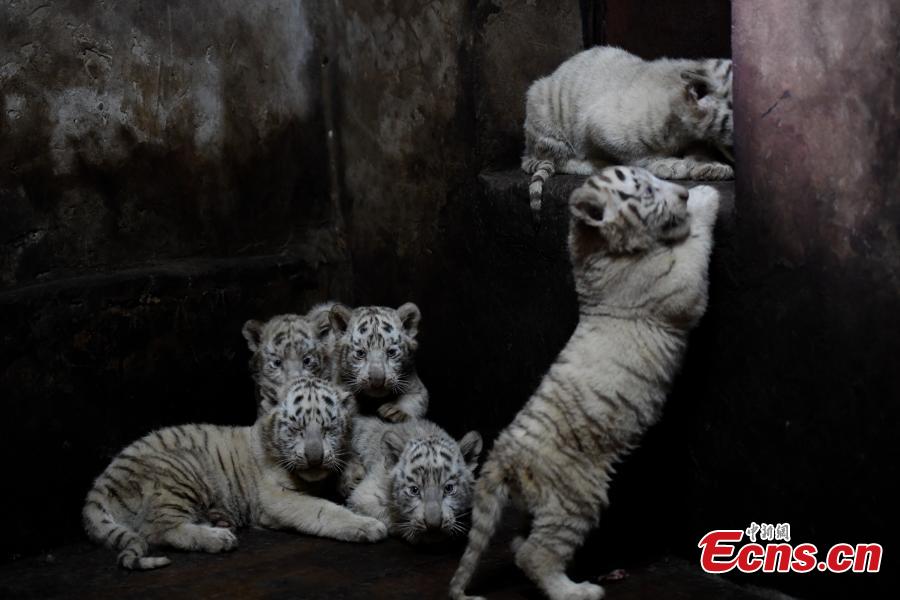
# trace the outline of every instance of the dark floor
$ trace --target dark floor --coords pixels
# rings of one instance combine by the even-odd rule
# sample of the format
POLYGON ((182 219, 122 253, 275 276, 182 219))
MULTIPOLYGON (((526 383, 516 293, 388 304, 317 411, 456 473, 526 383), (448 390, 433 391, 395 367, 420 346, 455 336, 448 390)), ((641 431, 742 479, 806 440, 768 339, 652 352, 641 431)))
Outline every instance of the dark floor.
MULTIPOLYGON (((62 547, 45 557, 25 559, 0 567, 0 598, 85 598, 100 599, 161 598, 166 600, 228 598, 254 599, 299 598, 307 599, 376 598, 418 599, 446 597, 446 589, 462 548, 457 547, 427 552, 396 540, 370 545, 358 545, 264 530, 242 530, 239 549, 222 555, 165 552, 174 561, 170 566, 150 572, 129 572, 117 567, 114 552, 83 543, 62 547)), ((611 600, 657 599, 742 600, 770 597, 703 573, 697 566, 678 559, 665 558, 647 565, 622 565, 628 574, 624 579, 604 583, 611 600)), ((497 545, 486 558, 470 591, 485 594, 496 600, 542 597, 515 567, 505 545, 497 545)))

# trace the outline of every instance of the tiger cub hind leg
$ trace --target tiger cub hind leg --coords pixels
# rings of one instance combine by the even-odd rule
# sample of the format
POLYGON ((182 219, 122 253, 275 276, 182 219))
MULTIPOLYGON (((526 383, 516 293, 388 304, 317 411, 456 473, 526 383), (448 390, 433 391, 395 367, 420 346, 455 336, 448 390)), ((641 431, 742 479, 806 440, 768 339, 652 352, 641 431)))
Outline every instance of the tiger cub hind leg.
POLYGON ((579 515, 560 510, 557 503, 557 508, 541 507, 536 511, 530 534, 523 540, 515 542, 515 562, 544 592, 552 600, 599 600, 604 597, 605 591, 601 586, 587 582, 575 583, 565 573, 566 566, 588 533, 596 525, 596 519, 593 514, 579 515))

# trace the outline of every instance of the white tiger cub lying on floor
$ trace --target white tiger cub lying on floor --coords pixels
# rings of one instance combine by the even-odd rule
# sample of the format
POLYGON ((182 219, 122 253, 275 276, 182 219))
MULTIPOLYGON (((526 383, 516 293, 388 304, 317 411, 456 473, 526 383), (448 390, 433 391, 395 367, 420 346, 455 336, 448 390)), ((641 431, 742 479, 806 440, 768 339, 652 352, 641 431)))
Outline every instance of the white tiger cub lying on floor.
POLYGON ((607 491, 615 463, 638 444, 643 433, 658 419, 686 346, 688 334, 704 313, 707 302, 707 274, 719 194, 707 185, 690 190, 658 179, 641 168, 615 167, 591 178, 571 195, 569 247, 580 311, 577 328, 529 401, 497 439, 476 483, 468 545, 450 585, 451 598, 461 599, 479 560, 498 524, 509 496, 533 516, 529 536, 514 543, 515 563, 552 599, 596 600, 604 596, 603 587, 586 582, 576 584, 565 575, 566 566, 590 530, 598 524, 600 511, 608 502, 607 491))
POLYGON ((659 177, 669 179, 718 180, 734 178, 732 166, 712 159, 703 149, 713 147, 730 159, 733 140, 732 100, 732 64, 730 60, 683 60, 663 59, 647 61, 615 47, 595 47, 580 53, 567 60, 552 74, 533 83, 527 93, 525 128, 526 146, 521 167, 532 176, 530 188, 531 206, 536 213, 540 209, 543 183, 555 172, 590 175, 608 164, 627 164, 646 168, 659 177))
POLYGON ((353 309, 339 303, 326 303, 314 307, 307 316, 333 338, 325 343, 333 348, 332 357, 335 380, 352 391, 356 395, 358 411, 362 414, 376 413, 387 421, 398 422, 411 418, 425 417, 428 406, 428 392, 416 372, 414 357, 418 344, 416 337, 421 316, 418 307, 412 303, 406 303, 396 309, 377 306, 366 306, 353 309), (325 314, 328 319, 327 325, 322 321, 325 314))
POLYGON ((331 380, 331 338, 306 317, 294 314, 283 314, 272 317, 267 321, 249 320, 243 325, 242 333, 252 354, 249 365, 255 384, 258 416, 262 416, 278 402, 278 390, 288 381, 301 377, 318 377, 331 380))
POLYGON ((350 465, 359 467, 346 469, 342 475, 341 489, 348 496, 347 504, 352 510, 375 518, 384 523, 391 533, 414 543, 438 541, 465 532, 466 517, 470 508, 474 472, 482 447, 482 437, 473 430, 457 442, 433 422, 425 420, 409 420, 399 424, 386 423, 370 416, 354 418, 350 465))
POLYGON ((342 468, 340 456, 349 436, 350 418, 347 408, 353 396, 327 382, 303 377, 281 388, 278 403, 250 427, 231 427, 208 425, 185 425, 158 430, 129 445, 117 455, 95 482, 87 496, 82 515, 86 530, 92 540, 120 551, 117 562, 127 569, 152 569, 170 564, 169 558, 147 556, 150 546, 165 545, 184 550, 212 552, 227 551, 237 546, 237 539, 231 529, 210 525, 208 514, 215 512, 234 526, 257 525, 272 528, 286 528, 313 535, 358 542, 383 540, 388 532, 382 521, 355 513, 328 500, 309 495, 318 487, 316 483, 342 468))

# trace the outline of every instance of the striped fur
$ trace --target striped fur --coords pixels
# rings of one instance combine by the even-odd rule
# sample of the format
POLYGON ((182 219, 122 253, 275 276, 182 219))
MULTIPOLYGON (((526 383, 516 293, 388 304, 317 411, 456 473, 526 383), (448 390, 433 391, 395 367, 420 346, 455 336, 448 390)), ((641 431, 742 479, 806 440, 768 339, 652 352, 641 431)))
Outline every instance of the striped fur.
POLYGON ((343 451, 349 436, 351 395, 324 381, 304 378, 283 385, 278 403, 251 427, 232 427, 190 424, 158 430, 125 447, 95 481, 87 496, 83 511, 84 525, 90 539, 119 551, 118 564, 128 569, 152 569, 170 564, 168 558, 147 556, 152 546, 169 546, 180 549, 213 552, 229 551, 238 545, 233 530, 210 523, 209 514, 215 513, 235 527, 251 525, 288 529, 347 541, 376 541, 388 535, 382 522, 354 513, 327 500, 307 494, 316 490, 317 482, 341 469, 343 451))
POLYGON ((348 468, 342 475, 342 488, 349 496, 347 504, 355 512, 379 519, 389 528, 390 533, 413 543, 439 541, 465 532, 477 460, 482 448, 481 436, 476 432, 470 432, 457 442, 435 424, 426 420, 408 420, 402 423, 387 423, 371 417, 358 417, 354 420, 351 456, 348 468))
POLYGON ((526 147, 522 161, 522 169, 533 176, 529 190, 532 210, 540 211, 543 183, 555 172, 590 175, 609 163, 644 167, 659 177, 670 179, 729 179, 733 177, 733 167, 714 158, 717 150, 730 160, 733 140, 732 99, 732 62, 726 59, 645 61, 621 49, 610 47, 595 47, 580 53, 566 61, 550 76, 537 80, 527 92, 525 129, 526 147))
POLYGON ((252 354, 249 364, 252 376, 256 385, 258 416, 263 415, 276 404, 279 390, 285 382, 304 376, 328 379, 332 377, 330 356, 333 341, 328 331, 322 329, 319 322, 296 314, 276 315, 265 322, 250 319, 244 324, 242 333, 252 354))
POLYGON ((428 406, 428 392, 416 373, 414 357, 418 344, 416 338, 421 313, 414 303, 406 303, 396 309, 374 306, 366 306, 353 309, 335 302, 329 313, 331 327, 334 337, 334 370, 338 382, 347 387, 356 395, 358 407, 362 414, 376 413, 388 421, 396 422, 425 416, 428 406))
POLYGON ((569 247, 580 308, 579 325, 529 401, 496 440, 476 484, 468 546, 450 586, 451 597, 461 599, 480 558, 494 532, 509 495, 521 503, 533 518, 529 536, 514 545, 516 563, 552 599, 601 599, 604 590, 595 584, 572 582, 565 574, 566 565, 589 531, 598 524, 600 509, 608 504, 607 492, 614 464, 637 445, 644 431, 659 418, 669 387, 685 349, 688 333, 704 313, 707 299, 707 270, 719 197, 713 187, 699 186, 688 193, 683 187, 657 179, 646 170, 630 167, 607 168, 571 194, 569 247))

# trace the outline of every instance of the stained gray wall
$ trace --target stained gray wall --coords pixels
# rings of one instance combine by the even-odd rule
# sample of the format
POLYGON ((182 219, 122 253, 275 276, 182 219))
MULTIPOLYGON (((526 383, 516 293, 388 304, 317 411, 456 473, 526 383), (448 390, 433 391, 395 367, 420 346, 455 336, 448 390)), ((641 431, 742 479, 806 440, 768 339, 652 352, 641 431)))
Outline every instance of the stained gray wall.
POLYGON ((100 2, 71 0, 51 3, 25 1, 5 3, 0 20, 3 39, 0 78, 2 88, 0 202, 0 284, 8 287, 83 273, 188 256, 230 256, 274 253, 300 247, 306 230, 329 218, 324 156, 319 150, 324 140, 315 16, 310 4, 287 0, 256 2, 100 2))

